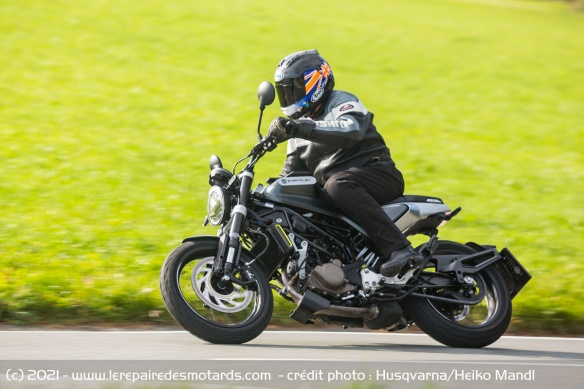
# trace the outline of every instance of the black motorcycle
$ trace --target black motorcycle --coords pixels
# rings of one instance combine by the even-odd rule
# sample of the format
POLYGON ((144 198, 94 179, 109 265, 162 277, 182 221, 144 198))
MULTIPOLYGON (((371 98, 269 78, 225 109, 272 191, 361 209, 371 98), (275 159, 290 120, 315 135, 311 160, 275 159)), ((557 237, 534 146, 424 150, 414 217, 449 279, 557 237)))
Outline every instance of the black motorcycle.
POLYGON ((276 148, 276 142, 268 136, 262 138, 260 131, 263 109, 274 101, 274 88, 269 82, 263 82, 258 90, 260 113, 258 128, 259 142, 237 163, 232 172, 223 168, 220 159, 214 155, 210 159, 209 191, 205 224, 220 227, 217 236, 198 236, 186 238, 166 259, 161 269, 160 286, 163 299, 169 312, 180 325, 194 335, 208 342, 237 344, 250 341, 260 335, 269 324, 273 309, 273 292, 297 305, 289 317, 303 324, 310 324, 317 320, 346 327, 366 327, 370 329, 394 331, 406 329, 414 324, 437 341, 452 347, 484 347, 498 340, 508 328, 512 313, 512 300, 532 277, 507 248, 498 251, 494 246, 438 240, 437 229, 458 214, 461 208, 452 211, 440 198, 405 194, 382 207, 405 235, 423 234, 429 237, 428 241, 415 249, 426 258, 420 267, 405 269, 395 277, 384 277, 379 273, 380 255, 363 229, 328 203, 316 181, 308 172, 295 172, 287 176, 268 180, 267 186, 252 187, 255 166, 266 153, 276 148), (236 175, 236 165, 248 158, 248 164, 236 175))

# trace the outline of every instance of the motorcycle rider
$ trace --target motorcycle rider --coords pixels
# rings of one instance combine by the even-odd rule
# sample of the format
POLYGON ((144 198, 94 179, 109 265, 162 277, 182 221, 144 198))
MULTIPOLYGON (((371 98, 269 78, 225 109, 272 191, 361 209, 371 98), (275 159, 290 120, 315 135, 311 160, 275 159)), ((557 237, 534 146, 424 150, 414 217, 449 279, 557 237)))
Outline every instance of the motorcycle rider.
POLYGON ((293 171, 309 171, 323 188, 329 202, 362 227, 376 246, 382 259, 380 271, 383 276, 390 277, 397 276, 403 269, 418 267, 424 258, 413 249, 410 243, 380 206, 402 195, 404 190, 404 180, 392 159, 388 148, 373 123, 373 113, 369 112, 357 97, 347 92, 334 90, 334 77, 329 65, 316 49, 291 53, 278 64, 275 74, 275 86, 282 112, 288 118, 278 117, 272 121, 268 134, 278 142, 288 140, 287 157, 281 175, 287 175, 293 171))

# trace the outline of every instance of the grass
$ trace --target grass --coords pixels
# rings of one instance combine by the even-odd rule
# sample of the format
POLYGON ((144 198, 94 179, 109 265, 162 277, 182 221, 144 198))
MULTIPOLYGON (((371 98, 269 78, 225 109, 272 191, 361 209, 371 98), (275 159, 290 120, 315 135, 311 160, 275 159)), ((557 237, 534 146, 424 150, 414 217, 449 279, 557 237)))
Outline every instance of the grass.
MULTIPOLYGON (((443 229, 440 238, 508 246, 535 277, 514 302, 514 329, 582 334, 584 323, 582 244, 584 235, 584 210, 580 197, 584 190, 584 15, 561 2, 528 1, 397 0, 325 3, 313 14, 291 10, 288 1, 243 1, 186 2, 94 0, 90 2, 0 0, 0 226, 0 322, 19 323, 169 322, 158 292, 158 273, 163 259, 185 236, 216 233, 201 226, 206 198, 209 153, 218 153, 229 167, 254 144, 257 119, 256 88, 260 81, 272 78, 277 61, 290 52, 317 47, 331 64, 339 88, 355 92, 375 115, 376 126, 384 134, 407 181, 407 192, 439 196, 452 206, 463 206, 463 212, 443 229)), ((258 166, 256 176, 261 180, 278 173, 285 155, 281 146, 258 166)), ((266 121, 279 114, 277 106, 266 109, 266 121)), ((278 321, 287 315, 283 304, 275 314, 278 321)))

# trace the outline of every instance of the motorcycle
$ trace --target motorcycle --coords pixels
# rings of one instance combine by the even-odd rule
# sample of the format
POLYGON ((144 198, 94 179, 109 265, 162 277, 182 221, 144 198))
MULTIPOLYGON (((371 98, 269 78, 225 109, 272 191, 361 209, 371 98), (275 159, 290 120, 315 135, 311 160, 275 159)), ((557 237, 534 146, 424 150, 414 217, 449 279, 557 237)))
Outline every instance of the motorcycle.
POLYGON ((168 255, 161 269, 160 282, 161 294, 169 313, 187 331, 205 341, 220 344, 238 344, 248 342, 260 335, 269 324, 273 310, 274 294, 296 304, 290 318, 304 324, 310 324, 317 320, 336 325, 392 331, 404 330, 415 324, 436 341, 451 347, 480 348, 495 342, 507 330, 512 314, 512 300, 532 277, 507 248, 499 251, 494 246, 438 240, 438 229, 461 211, 460 207, 452 210, 438 197, 405 195, 381 206, 406 236, 424 234, 429 239, 415 250, 425 257, 420 267, 404 269, 395 277, 384 277, 379 273, 380 255, 362 228, 327 202, 315 178, 307 172, 295 172, 283 177, 269 179, 266 186, 258 185, 252 189, 255 166, 265 154, 275 149, 278 145, 270 136, 262 137, 260 130, 264 108, 273 102, 275 93, 271 83, 263 81, 258 90, 260 112, 257 132, 259 141, 244 158, 238 161, 231 172, 223 168, 221 160, 215 154, 210 158, 209 191, 204 225, 218 226, 217 236, 190 236, 168 255), (248 158, 248 162, 241 172, 235 173, 237 165, 248 158))

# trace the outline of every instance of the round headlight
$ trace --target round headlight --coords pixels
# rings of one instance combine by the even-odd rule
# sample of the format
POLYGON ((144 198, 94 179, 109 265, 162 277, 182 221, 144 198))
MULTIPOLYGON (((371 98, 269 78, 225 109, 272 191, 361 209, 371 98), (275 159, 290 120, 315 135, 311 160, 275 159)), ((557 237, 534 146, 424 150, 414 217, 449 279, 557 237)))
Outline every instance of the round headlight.
POLYGON ((218 186, 212 186, 209 191, 208 195, 207 208, 207 216, 209 221, 211 225, 216 226, 220 225, 227 221, 227 220, 230 215, 230 204, 228 199, 228 195, 224 189, 218 186))

